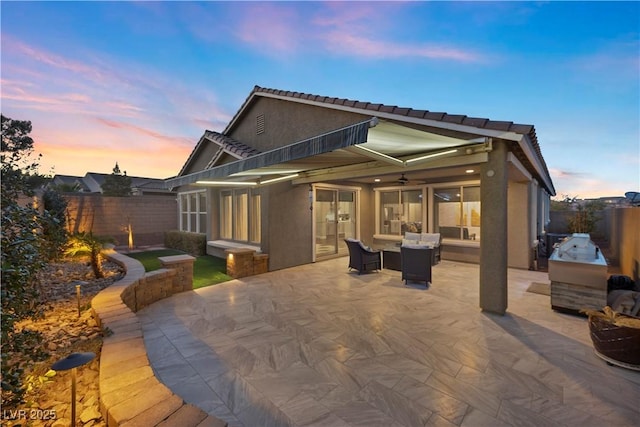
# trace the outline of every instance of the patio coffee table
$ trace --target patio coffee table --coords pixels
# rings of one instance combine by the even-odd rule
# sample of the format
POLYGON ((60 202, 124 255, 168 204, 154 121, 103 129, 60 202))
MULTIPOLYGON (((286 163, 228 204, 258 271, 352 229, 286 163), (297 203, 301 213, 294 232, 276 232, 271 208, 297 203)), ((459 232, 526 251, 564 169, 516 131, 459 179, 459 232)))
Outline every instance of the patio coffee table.
POLYGON ((383 268, 392 270, 401 271, 401 257, 400 246, 391 245, 383 248, 382 253, 383 268))

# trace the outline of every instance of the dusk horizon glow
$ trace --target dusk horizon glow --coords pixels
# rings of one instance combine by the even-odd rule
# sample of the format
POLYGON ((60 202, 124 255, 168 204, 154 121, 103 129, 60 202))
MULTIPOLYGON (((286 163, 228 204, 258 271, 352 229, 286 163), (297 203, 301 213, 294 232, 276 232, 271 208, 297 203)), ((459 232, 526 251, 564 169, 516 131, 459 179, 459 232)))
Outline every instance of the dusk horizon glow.
POLYGON ((628 191, 640 191, 640 3, 636 2, 434 2, 1 2, 1 99, 3 116, 32 122, 36 153, 42 153, 40 173, 84 176, 87 172, 110 173, 116 163, 131 176, 167 178, 177 175, 205 130, 222 131, 255 86, 533 125, 558 195, 585 198, 623 195, 628 191))

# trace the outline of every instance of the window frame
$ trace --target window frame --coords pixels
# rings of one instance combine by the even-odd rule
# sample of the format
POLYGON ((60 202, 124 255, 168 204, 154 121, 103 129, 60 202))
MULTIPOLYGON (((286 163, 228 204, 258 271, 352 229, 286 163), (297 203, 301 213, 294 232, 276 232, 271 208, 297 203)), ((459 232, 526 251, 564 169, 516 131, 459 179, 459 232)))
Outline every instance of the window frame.
MULTIPOLYGON (((435 194, 438 189, 457 187, 461 189, 463 197, 465 187, 476 187, 480 188, 480 180, 469 180, 464 181, 441 182, 429 184, 397 186, 388 186, 373 188, 374 194, 374 203, 375 219, 374 224, 375 230, 374 235, 374 239, 393 241, 401 241, 402 235, 385 234, 381 233, 381 192, 390 191, 403 191, 415 189, 422 189, 422 233, 438 233, 436 221, 438 216, 436 212, 437 206, 435 199, 435 194)), ((450 239, 444 238, 443 240, 452 245, 477 247, 480 243, 479 234, 475 240, 450 239)), ((461 204, 465 201, 462 199, 461 204)), ((461 237, 463 233, 461 230, 461 237)))
POLYGON ((382 187, 374 188, 375 218, 375 229, 374 238, 378 239, 393 240, 401 240, 403 237, 402 231, 402 226, 400 226, 400 234, 386 234, 382 232, 382 223, 381 212, 382 214, 381 197, 382 193, 386 193, 397 192, 398 200, 398 205, 402 205, 403 196, 403 192, 420 190, 422 202, 421 205, 421 222, 422 227, 421 232, 426 234, 428 223, 427 221, 429 216, 428 212, 429 206, 428 199, 429 189, 429 185, 412 185, 410 186, 402 186, 382 187))
POLYGON ((261 244, 261 193, 248 188, 238 189, 226 188, 220 191, 219 204, 219 212, 220 216, 219 225, 219 235, 221 239, 231 241, 255 244, 261 244), (238 209, 240 208, 239 201, 244 195, 246 198, 243 207, 246 211, 242 216, 242 221, 239 221, 238 209), (223 199, 230 196, 230 215, 225 214, 225 206, 228 211, 228 208, 223 199), (257 200, 259 205, 258 210, 254 204, 253 204, 257 200), (230 230, 230 235, 226 232, 230 230))
POLYGON ((208 217, 208 198, 206 190, 194 190, 179 193, 178 196, 179 221, 178 228, 180 231, 200 233, 206 234, 206 229, 208 217), (195 199, 195 206, 192 205, 195 199), (195 225, 193 223, 195 218, 195 225))
MULTIPOLYGON (((463 246, 466 245, 474 246, 479 245, 481 226, 477 226, 478 230, 476 234, 467 229, 474 226, 467 226, 462 223, 465 218, 465 203, 478 202, 481 209, 482 201, 479 193, 478 196, 479 200, 465 201, 465 191, 471 188, 477 188, 480 194, 480 181, 472 181, 470 182, 461 182, 443 183, 433 186, 433 194, 432 198, 433 208, 433 221, 431 225, 433 232, 440 233, 439 215, 436 211, 440 202, 436 202, 435 197, 435 193, 440 189, 455 189, 459 192, 458 209, 458 216, 459 225, 455 226, 460 228, 460 230, 458 238, 447 237, 443 237, 443 241, 463 246), (468 239, 464 239, 464 229, 466 228, 469 235, 468 239)), ((481 219, 481 211, 480 212, 481 219)))

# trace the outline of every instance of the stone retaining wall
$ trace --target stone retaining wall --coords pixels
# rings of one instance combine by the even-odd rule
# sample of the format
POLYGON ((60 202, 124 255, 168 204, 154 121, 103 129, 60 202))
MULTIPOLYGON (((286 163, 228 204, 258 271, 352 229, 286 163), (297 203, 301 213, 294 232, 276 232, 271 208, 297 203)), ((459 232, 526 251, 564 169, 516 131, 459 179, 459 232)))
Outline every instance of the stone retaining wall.
MULTIPOLYGON (((178 281, 178 277, 188 273, 187 263, 170 260, 160 272, 145 273, 141 262, 109 250, 104 255, 127 270, 125 277, 102 291, 93 298, 91 304, 95 319, 105 333, 101 352, 99 382, 101 412, 108 427, 127 426, 226 427, 226 423, 183 401, 155 377, 147 356, 140 323, 135 313, 138 309, 175 293, 186 290, 184 283, 178 281), (172 265, 182 266, 172 269, 172 265), (177 283, 183 286, 179 289, 177 283)), ((193 286, 189 280, 189 290, 193 286)))
POLYGON ((268 254, 259 254, 253 249, 240 247, 238 248, 230 248, 225 250, 226 262, 226 271, 229 276, 235 279, 264 273, 268 272, 268 254))

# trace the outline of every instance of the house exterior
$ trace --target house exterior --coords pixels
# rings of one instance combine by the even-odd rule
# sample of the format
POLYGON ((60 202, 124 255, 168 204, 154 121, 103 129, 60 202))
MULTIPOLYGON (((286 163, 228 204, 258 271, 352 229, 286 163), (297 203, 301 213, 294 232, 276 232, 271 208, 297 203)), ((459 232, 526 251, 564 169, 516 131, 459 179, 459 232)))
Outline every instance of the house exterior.
POLYGON ((251 247, 269 255, 269 270, 275 270, 348 254, 343 238, 352 237, 378 248, 400 241, 405 232, 442 233, 442 258, 480 263, 480 305, 485 310, 504 314, 507 304, 507 267, 528 268, 533 264, 533 243, 548 225, 550 197, 555 195, 555 189, 539 147, 534 126, 408 108, 264 88, 256 86, 222 133, 206 131, 177 176, 166 181, 168 188, 178 191, 179 224, 182 230, 206 233, 211 253, 230 246, 251 247))
MULTIPOLYGON (((102 193, 102 186, 109 174, 91 172, 87 172, 85 176, 55 175, 47 185, 49 187, 65 188, 73 191, 83 193, 102 193)), ((132 195, 136 196, 143 195, 159 195, 176 196, 171 192, 165 187, 163 179, 130 176, 132 195)))

